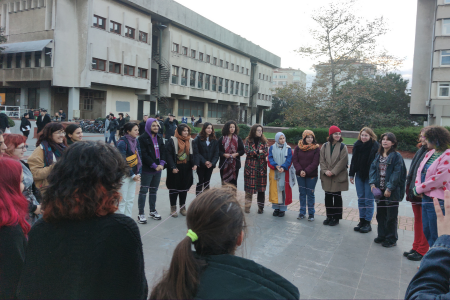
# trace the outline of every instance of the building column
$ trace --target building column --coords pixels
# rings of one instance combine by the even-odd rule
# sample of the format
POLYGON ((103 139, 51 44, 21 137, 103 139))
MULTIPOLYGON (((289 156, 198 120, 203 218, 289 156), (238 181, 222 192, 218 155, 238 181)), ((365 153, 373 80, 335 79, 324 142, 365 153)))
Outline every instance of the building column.
POLYGON ((204 118, 205 122, 208 121, 208 114, 209 104, 208 102, 204 102, 203 116, 202 117, 204 118))
POLYGON ((72 120, 75 118, 80 118, 80 89, 78 88, 71 87, 70 89, 69 87, 68 105, 67 120, 72 120))
POLYGON ((263 124, 264 110, 265 109, 260 108, 259 115, 259 123, 262 125, 263 124))
POLYGON ((51 111, 51 88, 49 87, 41 87, 40 90, 40 94, 39 107, 46 109, 47 109, 48 113, 51 114, 50 109, 51 111))
POLYGON ((28 101, 28 88, 21 88, 20 101, 20 105, 21 113, 23 116, 22 109, 24 113, 29 108, 27 107, 28 101))
POLYGON ((177 118, 181 116, 177 116, 178 112, 178 99, 174 99, 173 103, 173 107, 172 114, 176 116, 177 118))

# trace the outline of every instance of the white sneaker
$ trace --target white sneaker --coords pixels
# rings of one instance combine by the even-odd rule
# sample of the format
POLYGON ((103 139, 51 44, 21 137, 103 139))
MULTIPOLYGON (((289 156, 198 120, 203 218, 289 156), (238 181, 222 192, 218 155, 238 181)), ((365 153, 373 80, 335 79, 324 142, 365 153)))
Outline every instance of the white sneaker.
POLYGON ((146 219, 145 215, 138 215, 138 223, 142 224, 146 224, 147 223, 147 219, 146 219))
POLYGON ((156 210, 152 212, 150 212, 149 217, 154 219, 155 220, 161 220, 161 217, 156 210))

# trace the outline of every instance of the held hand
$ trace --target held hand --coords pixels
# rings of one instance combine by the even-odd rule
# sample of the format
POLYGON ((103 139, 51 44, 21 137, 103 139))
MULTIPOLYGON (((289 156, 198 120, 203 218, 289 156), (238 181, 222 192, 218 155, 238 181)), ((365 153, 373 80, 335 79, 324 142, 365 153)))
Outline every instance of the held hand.
POLYGON ((37 205, 37 207, 34 213, 36 215, 37 215, 41 214, 42 210, 41 212, 41 205, 37 205))
POLYGON ((193 171, 197 170, 197 165, 194 165, 192 168, 192 170, 195 170, 193 171))
POLYGON ((387 190, 386 190, 384 194, 385 197, 388 198, 391 196, 391 192, 387 190))
POLYGON ((141 178, 139 174, 133 177, 133 179, 134 181, 139 182, 140 182, 140 181, 141 178))
POLYGON ((240 155, 237 153, 236 153, 232 154, 233 159, 234 158, 236 158, 240 155))
POLYGON ((450 235, 450 190, 449 192, 448 190, 444 192, 444 205, 446 213, 446 215, 444 216, 439 202, 437 198, 433 199, 435 209, 437 217, 438 236, 446 235, 450 235))
POLYGON ((159 170, 164 170, 164 166, 162 165, 157 166, 161 169, 159 170))
POLYGON ((350 183, 353 184, 354 184, 354 178, 350 178, 350 183))
POLYGON ((284 172, 284 168, 281 167, 278 169, 280 173, 284 172))
POLYGON ((300 174, 301 177, 305 177, 306 176, 306 172, 305 171, 301 171, 300 174))
POLYGON ((230 154, 226 153, 225 152, 224 157, 228 159, 230 156, 230 154))
POLYGON ((177 169, 173 169, 173 173, 175 174, 179 172, 180 171, 176 168, 177 169))

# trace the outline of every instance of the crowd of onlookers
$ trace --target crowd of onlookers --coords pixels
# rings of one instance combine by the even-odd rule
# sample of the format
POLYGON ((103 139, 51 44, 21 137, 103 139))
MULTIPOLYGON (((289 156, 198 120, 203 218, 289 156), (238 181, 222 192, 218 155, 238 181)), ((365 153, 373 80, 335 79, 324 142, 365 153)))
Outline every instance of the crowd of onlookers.
MULTIPOLYGON (((368 126, 361 129, 349 164, 347 147, 337 126, 330 126, 328 142, 318 145, 313 130, 306 130, 293 150, 282 131, 276 134, 274 143, 270 147, 262 125, 253 125, 246 139, 241 140, 237 123, 230 120, 223 126, 220 139, 216 137, 213 123, 205 122, 199 134, 192 139, 190 127, 169 114, 167 119, 145 117, 142 123, 130 122, 129 117, 120 113, 117 119, 111 112, 107 117, 105 142, 83 141, 82 129, 74 123, 66 127, 60 122, 47 122, 40 132, 35 149, 25 162, 24 156, 28 148, 26 135, 0 133, 0 274, 0 298, 39 299, 62 298, 169 299, 212 298, 299 299, 299 291, 293 284, 274 272, 250 260, 234 256, 235 250, 244 242, 246 230, 245 214, 250 213, 254 194, 257 201, 257 214, 264 214, 267 186, 273 217, 284 218, 297 184, 300 198, 299 220, 315 221, 315 191, 318 178, 325 193, 326 218, 322 225, 337 226, 342 218, 343 208, 342 192, 349 190, 349 183, 356 184, 360 221, 354 230, 361 233, 372 232, 371 222, 375 209, 378 224, 375 242, 385 247, 397 246, 398 208, 405 195, 413 203, 415 237, 412 249, 404 254, 409 260, 422 261, 418 272, 411 282, 406 295, 408 299, 449 295, 450 265, 450 217, 444 215, 450 206, 450 134, 444 127, 432 126, 423 128, 419 137, 419 148, 408 172, 401 154, 397 150, 398 141, 393 133, 386 132, 379 139, 368 126), (170 217, 186 216, 188 232, 175 249, 170 264, 149 294, 145 272, 141 237, 136 223, 132 218, 136 186, 140 182, 137 223, 146 224, 145 204, 149 198, 148 217, 154 220, 163 219, 156 209, 158 190, 164 169, 167 176, 165 183, 169 193, 170 217), (238 171, 243 168, 245 198, 243 208, 237 200, 238 171), (211 176, 218 165, 223 188, 210 189, 211 176), (187 208, 187 192, 196 185, 196 197, 187 208), (245 165, 240 163, 245 154, 245 165)), ((43 111, 40 117, 43 122, 46 116, 43 111)))

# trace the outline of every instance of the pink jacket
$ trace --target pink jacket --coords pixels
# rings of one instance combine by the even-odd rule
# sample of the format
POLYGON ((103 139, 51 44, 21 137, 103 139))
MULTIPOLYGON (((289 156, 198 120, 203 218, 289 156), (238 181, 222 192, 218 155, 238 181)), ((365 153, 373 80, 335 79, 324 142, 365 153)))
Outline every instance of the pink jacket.
POLYGON ((432 198, 444 199, 444 191, 448 189, 450 190, 450 149, 448 149, 436 160, 433 163, 428 169, 426 174, 425 181, 421 184, 421 173, 426 163, 430 157, 434 154, 435 150, 433 149, 427 153, 420 165, 417 172, 416 177, 415 185, 417 194, 424 194, 432 198))

